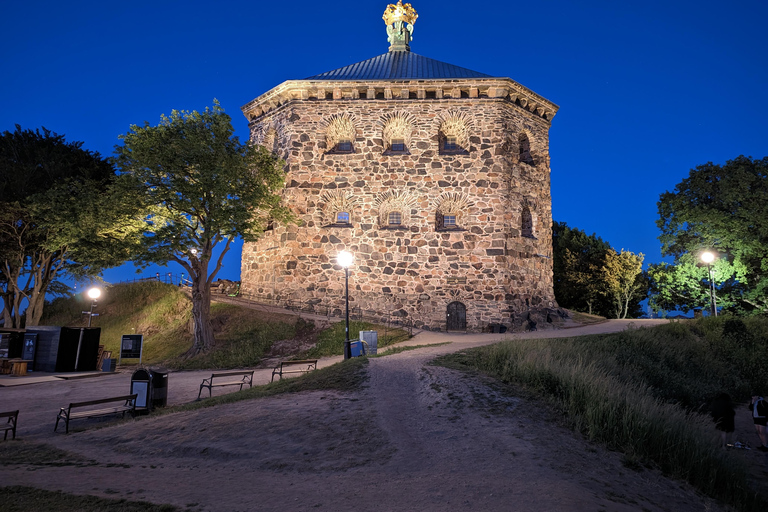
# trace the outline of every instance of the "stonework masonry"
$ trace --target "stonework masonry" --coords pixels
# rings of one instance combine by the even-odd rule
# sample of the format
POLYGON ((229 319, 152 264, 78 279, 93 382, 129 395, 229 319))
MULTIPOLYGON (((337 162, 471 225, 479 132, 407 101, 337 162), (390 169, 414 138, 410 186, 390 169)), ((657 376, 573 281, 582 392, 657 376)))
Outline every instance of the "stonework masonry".
POLYGON ((546 326, 557 307, 553 294, 550 177, 548 130, 558 107, 508 78, 478 78, 457 80, 288 81, 242 107, 250 122, 251 142, 267 146, 286 162, 285 201, 301 221, 296 225, 276 225, 259 240, 243 247, 241 280, 243 292, 277 301, 299 300, 344 309, 344 270, 336 264, 336 254, 345 249, 356 257, 350 272, 350 305, 372 316, 397 315, 419 328, 480 331, 499 324, 515 330, 546 326))

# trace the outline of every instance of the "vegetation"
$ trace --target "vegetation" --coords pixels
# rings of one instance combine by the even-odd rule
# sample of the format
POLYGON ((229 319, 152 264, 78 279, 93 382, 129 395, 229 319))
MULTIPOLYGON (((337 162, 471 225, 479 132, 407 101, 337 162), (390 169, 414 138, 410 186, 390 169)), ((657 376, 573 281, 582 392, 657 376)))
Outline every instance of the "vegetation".
POLYGON ((122 204, 119 197, 110 197, 109 191, 115 177, 114 168, 98 154, 82 149, 82 142, 67 142, 64 137, 47 130, 24 130, 18 124, 14 132, 5 131, 0 136, 0 283, 5 327, 37 326, 43 313, 46 294, 59 294, 68 288, 57 280, 64 275, 75 277, 100 273, 103 268, 120 264, 128 257, 122 242, 130 223, 122 213, 122 204))
POLYGON ((11 486, 7 487, 0 487, 0 502, 2 502, 2 510, 8 512, 26 512, 32 510, 55 510, 59 512, 173 512, 179 508, 169 505, 157 505, 144 501, 130 501, 123 499, 110 499, 84 495, 79 495, 57 491, 51 491, 21 486, 11 486))
POLYGON ((553 255, 554 293, 559 305, 566 308, 607 317, 611 316, 617 318, 636 317, 640 315, 640 302, 646 298, 648 287, 647 279, 642 272, 643 254, 636 255, 628 251, 616 252, 610 245, 595 234, 589 235, 579 229, 570 227, 565 223, 553 222, 553 255))
POLYGON ((175 262, 185 268, 191 278, 194 343, 187 353, 190 357, 209 351, 215 344, 214 331, 211 322, 211 286, 235 237, 240 236, 247 241, 256 240, 271 220, 289 220, 288 210, 280 206, 279 190, 283 187, 284 174, 281 163, 265 148, 241 143, 234 133, 230 118, 217 101, 203 112, 172 111, 170 117, 162 116, 159 126, 132 126, 127 134, 120 136, 125 144, 117 147, 115 161, 121 172, 120 181, 121 189, 147 212, 137 254, 133 259, 147 264, 175 262), (217 260, 212 261, 214 248, 224 244, 217 260))
POLYGON ((447 366, 478 370, 510 383, 521 384, 542 394, 564 411, 574 427, 590 438, 623 452, 629 460, 653 464, 669 475, 686 480, 711 496, 737 506, 741 510, 764 510, 768 503, 747 486, 747 473, 738 460, 719 449, 714 440, 711 419, 698 412, 720 391, 742 399, 748 398, 751 389, 768 389, 768 321, 764 319, 743 320, 719 317, 684 323, 672 323, 657 328, 631 330, 616 334, 552 340, 526 340, 502 343, 443 357, 437 361, 447 366))
MULTIPOLYGON (((343 350, 345 339, 345 322, 339 322, 334 324, 329 328, 320 333, 318 339, 316 346, 303 353, 299 358, 317 358, 343 354, 343 350)), ((352 336, 360 331, 371 330, 376 330, 378 334, 377 344, 378 348, 383 348, 408 339, 410 336, 407 332, 400 329, 386 329, 372 323, 359 321, 350 321, 350 336, 352 336)))
POLYGON ((677 309, 685 311, 708 307, 710 280, 707 267, 700 264, 700 254, 708 249, 720 254, 713 266, 713 280, 717 288, 718 307, 740 314, 768 314, 768 187, 768 156, 760 160, 742 156, 721 165, 708 163, 691 170, 689 176, 676 186, 674 192, 665 192, 658 203, 659 219, 657 223, 661 231, 662 253, 675 258, 674 265, 664 264, 652 265, 649 271, 653 284, 654 295, 650 304, 656 309, 677 309))
MULTIPOLYGON (((266 319, 256 311, 229 304, 214 303, 212 307, 212 324, 216 326, 219 343, 215 351, 190 358, 182 357, 192 345, 190 299, 182 290, 171 285, 152 280, 131 284, 118 285, 107 288, 97 308, 100 315, 93 324, 101 328, 101 343, 117 357, 119 352, 120 339, 123 334, 144 334, 143 363, 148 364, 162 364, 172 368, 223 368, 250 367, 258 365, 275 341, 293 338, 299 330, 308 328, 304 323, 289 315, 271 314, 266 319)), ((58 298, 47 309, 45 323, 51 325, 84 325, 81 311, 87 308, 81 295, 66 299, 58 298)))

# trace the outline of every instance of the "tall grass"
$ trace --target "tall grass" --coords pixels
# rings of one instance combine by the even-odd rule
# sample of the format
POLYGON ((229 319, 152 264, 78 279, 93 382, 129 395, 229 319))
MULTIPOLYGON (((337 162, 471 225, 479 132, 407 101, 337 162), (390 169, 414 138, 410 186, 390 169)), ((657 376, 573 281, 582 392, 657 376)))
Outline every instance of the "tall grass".
POLYGON ((734 327, 726 327, 727 318, 628 331, 618 334, 567 339, 510 341, 442 358, 439 363, 474 368, 507 382, 521 384, 533 389, 550 399, 565 412, 575 427, 591 439, 623 452, 630 459, 652 462, 668 475, 686 480, 707 494, 745 510, 765 510, 768 503, 749 488, 746 469, 734 458, 719 449, 713 439, 712 423, 708 417, 695 411, 695 407, 717 392, 726 391, 740 398, 750 386, 761 386, 765 376, 755 373, 761 365, 748 366, 736 356, 754 357, 756 353, 739 349, 747 336, 756 343, 752 348, 762 354, 766 350, 764 322, 744 323, 736 328, 742 337, 736 342, 731 333, 734 327))

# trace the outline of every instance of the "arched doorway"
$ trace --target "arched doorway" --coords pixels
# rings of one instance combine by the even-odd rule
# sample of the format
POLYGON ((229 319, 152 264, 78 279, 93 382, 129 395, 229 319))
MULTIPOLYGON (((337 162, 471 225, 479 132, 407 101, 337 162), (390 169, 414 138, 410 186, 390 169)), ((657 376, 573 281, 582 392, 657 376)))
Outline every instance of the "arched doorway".
POLYGON ((447 329, 448 331, 457 330, 466 330, 466 307, 462 302, 455 301, 447 305, 446 317, 447 329))

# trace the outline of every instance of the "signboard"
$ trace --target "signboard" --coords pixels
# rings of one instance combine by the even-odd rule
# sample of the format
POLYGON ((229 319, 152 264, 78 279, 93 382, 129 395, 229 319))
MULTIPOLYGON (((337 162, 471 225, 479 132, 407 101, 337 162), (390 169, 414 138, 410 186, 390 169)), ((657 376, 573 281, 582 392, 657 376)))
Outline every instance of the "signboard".
POLYGON ((447 277, 447 284, 466 284, 468 278, 464 277, 447 277))
POLYGON ((143 345, 143 335, 137 334, 133 334, 129 335, 123 335, 121 339, 120 355, 120 359, 138 359, 141 361, 143 345))
POLYGON ((22 359, 32 361, 34 361, 37 341, 38 337, 38 333, 25 333, 23 339, 23 348, 22 359))

